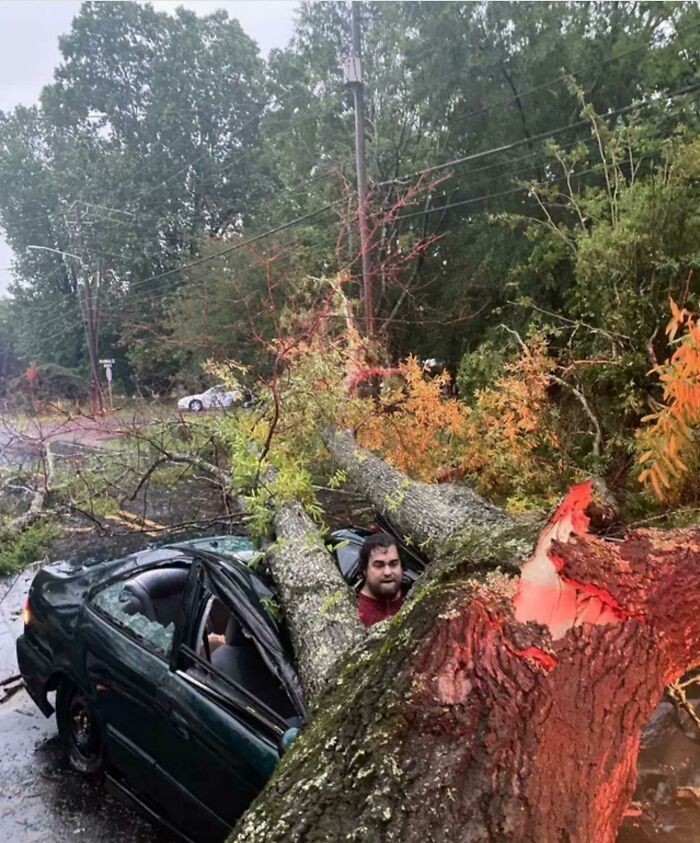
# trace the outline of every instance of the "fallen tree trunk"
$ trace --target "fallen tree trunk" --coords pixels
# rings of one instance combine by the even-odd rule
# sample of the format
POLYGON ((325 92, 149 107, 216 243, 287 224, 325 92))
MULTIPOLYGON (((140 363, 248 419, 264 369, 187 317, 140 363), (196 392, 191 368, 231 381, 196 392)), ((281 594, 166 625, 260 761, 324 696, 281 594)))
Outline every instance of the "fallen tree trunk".
POLYGON ((274 519, 274 527, 277 540, 268 551, 267 558, 284 610, 296 657, 298 671, 307 700, 311 701, 322 691, 339 659, 364 636, 364 630, 359 620, 354 597, 316 531, 313 523, 297 501, 288 501, 278 506, 274 519))
MULTIPOLYGON (((346 584, 311 520, 296 500, 286 500, 277 503, 273 523, 276 540, 267 550, 266 559, 275 581, 296 656, 297 670, 307 700, 310 704, 324 687, 338 660, 365 635, 359 620, 352 591, 346 584)), ((188 464, 210 475, 234 501, 239 511, 246 512, 246 498, 234 492, 235 484, 231 473, 196 455, 172 452, 147 439, 162 454, 144 472, 131 497, 133 499, 155 471, 165 463, 188 464)), ((271 479, 275 471, 268 468, 264 479, 271 479)))
POLYGON ((612 843, 633 789, 640 732, 667 684, 697 662, 700 642, 700 530, 638 531, 621 543, 607 543, 586 534, 589 488, 574 487, 539 535, 533 552, 523 558, 522 548, 532 543, 532 527, 512 520, 471 493, 434 490, 410 482, 355 446, 350 435, 329 433, 327 443, 344 467, 364 466, 347 472, 381 507, 383 495, 404 495, 390 513, 406 532, 441 554, 440 571, 415 592, 402 611, 349 655, 318 702, 315 716, 281 763, 273 779, 229 838, 237 843, 314 840, 411 841, 531 841, 535 843, 612 843), (523 573, 516 579, 488 569, 519 553, 523 573), (455 526, 428 523, 438 513, 455 526))
POLYGON ((351 482, 364 493, 377 510, 390 518, 404 535, 409 536, 430 556, 443 550, 445 544, 465 530, 500 529, 513 526, 515 522, 504 511, 490 503, 467 487, 448 484, 436 485, 413 481, 367 450, 358 445, 351 433, 330 429, 324 432, 323 440, 337 465, 343 469, 351 482))

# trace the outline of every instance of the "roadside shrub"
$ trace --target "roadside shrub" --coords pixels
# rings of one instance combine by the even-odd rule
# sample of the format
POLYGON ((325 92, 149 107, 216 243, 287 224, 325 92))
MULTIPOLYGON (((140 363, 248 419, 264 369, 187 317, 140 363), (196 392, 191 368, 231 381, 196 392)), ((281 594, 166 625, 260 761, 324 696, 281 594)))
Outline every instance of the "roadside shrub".
POLYGON ((56 524, 38 524, 32 525, 17 535, 11 535, 0 530, 0 574, 8 574, 21 569, 45 556, 54 541, 61 532, 56 524))
POLYGON ((477 392, 489 386, 503 370, 509 356, 514 357, 508 353, 508 346, 502 342, 498 343, 492 339, 487 339, 477 348, 473 351, 467 352, 461 358, 456 376, 456 383, 459 396, 462 400, 468 403, 472 402, 477 392))

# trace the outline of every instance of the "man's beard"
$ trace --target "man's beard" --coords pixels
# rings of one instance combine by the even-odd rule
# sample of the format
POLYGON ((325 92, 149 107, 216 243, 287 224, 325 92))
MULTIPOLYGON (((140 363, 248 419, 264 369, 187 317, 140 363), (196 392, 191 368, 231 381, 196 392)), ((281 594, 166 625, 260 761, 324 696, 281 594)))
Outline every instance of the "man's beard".
POLYGON ((391 600, 397 596, 400 590, 400 580, 392 580, 390 581, 384 581, 374 584, 368 584, 369 589, 374 597, 378 599, 391 600))

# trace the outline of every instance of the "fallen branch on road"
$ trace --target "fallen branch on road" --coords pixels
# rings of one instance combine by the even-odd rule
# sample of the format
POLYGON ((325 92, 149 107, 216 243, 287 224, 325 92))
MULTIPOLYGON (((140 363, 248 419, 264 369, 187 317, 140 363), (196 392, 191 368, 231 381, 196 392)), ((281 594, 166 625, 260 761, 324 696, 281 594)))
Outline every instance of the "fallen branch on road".
POLYGON ((20 533, 39 519, 43 512, 48 498, 52 490, 55 472, 55 459, 49 443, 42 443, 42 456, 43 476, 41 480, 35 487, 34 493, 28 509, 23 515, 16 517, 10 521, 5 530, 10 537, 20 533))

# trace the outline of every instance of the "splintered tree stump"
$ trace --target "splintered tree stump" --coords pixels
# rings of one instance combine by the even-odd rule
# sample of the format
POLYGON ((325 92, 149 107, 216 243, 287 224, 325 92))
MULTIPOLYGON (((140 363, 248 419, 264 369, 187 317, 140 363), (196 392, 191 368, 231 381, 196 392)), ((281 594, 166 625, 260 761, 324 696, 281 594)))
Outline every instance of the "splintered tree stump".
POLYGON ((365 643, 351 652, 316 705, 315 715, 282 761, 271 783, 237 826, 231 839, 241 843, 285 841, 528 841, 540 843, 612 843, 634 788, 640 732, 668 683, 700 660, 700 529, 632 532, 623 542, 605 542, 586 533, 590 487, 586 484, 573 488, 539 534, 533 553, 522 564, 519 578, 496 572, 473 576, 491 556, 486 535, 471 532, 471 539, 452 547, 438 577, 418 586, 398 616, 371 631, 365 643))

